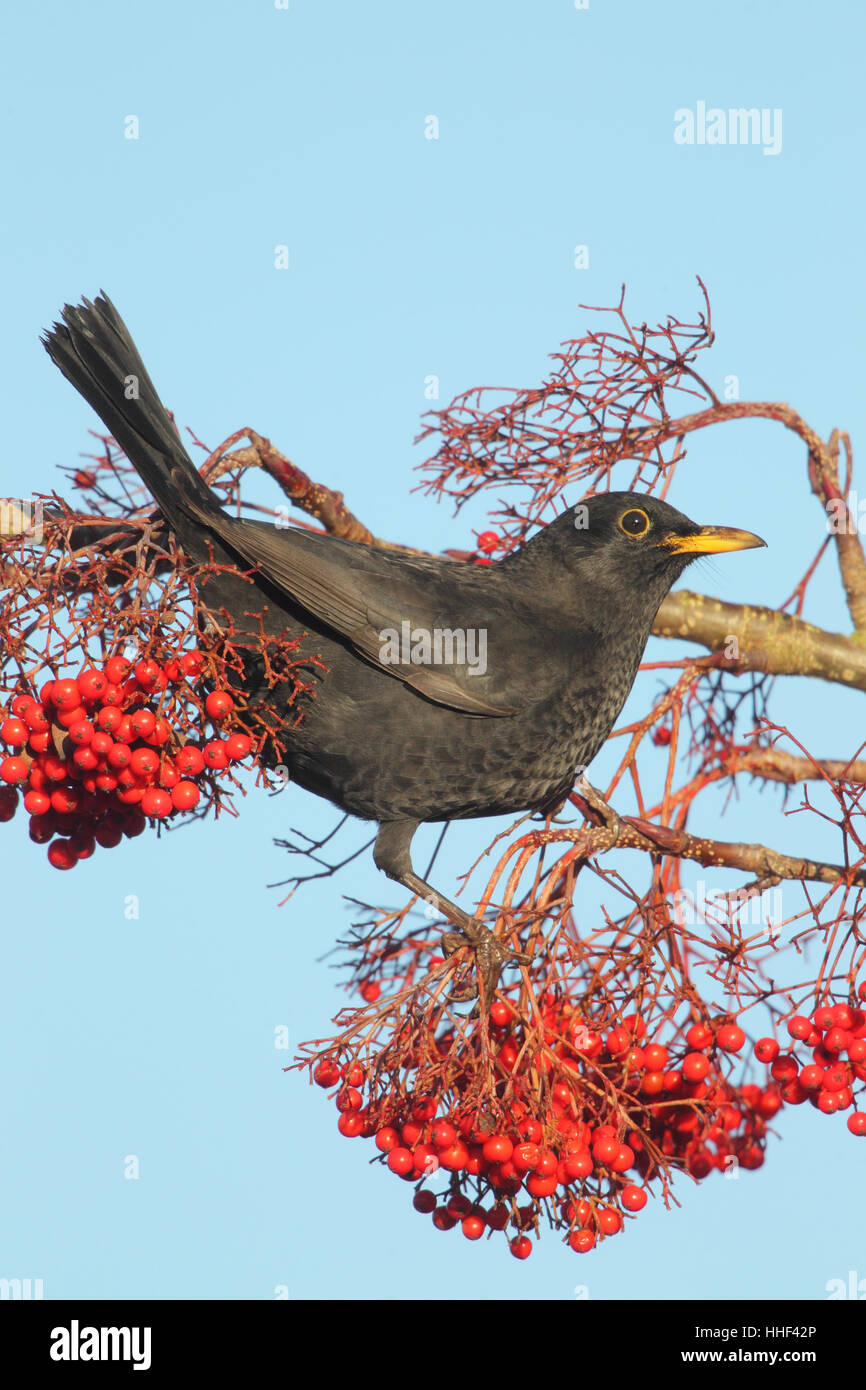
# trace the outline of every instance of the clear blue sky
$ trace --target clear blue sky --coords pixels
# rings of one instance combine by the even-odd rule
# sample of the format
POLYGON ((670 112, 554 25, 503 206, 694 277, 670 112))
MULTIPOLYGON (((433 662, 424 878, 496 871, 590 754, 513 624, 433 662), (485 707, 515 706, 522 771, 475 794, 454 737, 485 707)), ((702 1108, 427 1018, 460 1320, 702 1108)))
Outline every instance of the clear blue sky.
MULTIPOLYGON (((579 12, 569 0, 422 5, 200 0, 139 6, 47 0, 6 13, 3 51, 3 441, 0 494, 49 488, 86 445, 95 418, 50 364, 37 339, 65 301, 106 288, 127 320, 166 403, 210 445, 246 424, 267 435, 385 536, 431 549, 467 545, 482 509, 457 519, 411 490, 425 377, 439 374, 442 402, 470 385, 538 383, 550 352, 587 325, 578 303, 612 303, 625 279, 636 320, 694 313, 698 272, 710 288, 718 339, 705 368, 718 388, 734 372, 745 397, 789 400, 823 433, 837 424, 863 440, 862 7, 859 3, 604 3, 579 12), (782 110, 782 150, 675 143, 674 112, 698 104, 782 110), (577 243, 590 247, 589 270, 572 267, 577 243), (290 269, 273 268, 278 244, 289 246, 290 269), (439 117, 440 139, 424 139, 427 116, 439 117), (139 139, 124 139, 126 117, 139 118, 139 139)), ((334 1109, 285 1065, 273 1031, 287 1025, 293 1046, 326 1033, 342 998, 325 955, 350 918, 341 893, 384 903, 404 900, 364 859, 280 909, 268 885, 288 869, 272 838, 299 824, 312 834, 333 824, 331 808, 292 788, 273 800, 253 791, 240 817, 162 838, 147 835, 61 876, 27 839, 24 817, 2 827, 3 913, 0 1277, 43 1277, 47 1296, 266 1298, 284 1284, 294 1298, 571 1299, 578 1283, 594 1298, 822 1298, 827 1281, 865 1268, 861 1148, 839 1118, 795 1111, 761 1172, 678 1187, 683 1209, 667 1214, 654 1202, 628 1231, 585 1258, 548 1239, 521 1265, 497 1241, 471 1246, 456 1232, 441 1234, 410 1208, 411 1189, 365 1162, 372 1148, 337 1136, 334 1109), (139 1180, 123 1178, 128 1154, 140 1158, 139 1180), (124 918, 127 895, 140 899, 139 920, 124 918)), ((722 559, 698 580, 727 599, 776 603, 788 595, 819 533, 801 446, 777 426, 737 423, 696 439, 670 500, 701 520, 742 525, 763 533, 771 549, 722 559)), ((848 756, 863 738, 862 695, 792 680, 775 706, 819 756, 848 756)), ((832 852, 800 818, 780 817, 778 796, 745 792, 722 826, 726 836, 832 852)), ((449 832, 437 879, 447 891, 497 826, 471 825, 449 832)), ((808 617, 843 628, 838 581, 829 561, 813 589, 808 617)), ((277 501, 262 481, 253 496, 277 501)))

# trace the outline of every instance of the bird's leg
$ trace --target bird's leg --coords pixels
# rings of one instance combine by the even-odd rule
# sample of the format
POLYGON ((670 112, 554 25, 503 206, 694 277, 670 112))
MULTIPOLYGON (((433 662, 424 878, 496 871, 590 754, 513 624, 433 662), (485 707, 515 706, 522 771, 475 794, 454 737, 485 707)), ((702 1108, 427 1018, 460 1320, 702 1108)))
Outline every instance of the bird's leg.
MULTIPOLYGON (((381 823, 372 854, 379 869, 430 904, 458 928, 458 933, 444 933, 443 946, 447 955, 467 943, 473 951, 478 967, 482 1008, 489 1009, 503 966, 510 961, 527 964, 529 957, 504 945, 480 919, 471 917, 415 873, 411 859, 411 842, 419 822, 406 820, 381 823)), ((450 996, 454 999, 468 999, 474 997, 476 990, 450 996)))

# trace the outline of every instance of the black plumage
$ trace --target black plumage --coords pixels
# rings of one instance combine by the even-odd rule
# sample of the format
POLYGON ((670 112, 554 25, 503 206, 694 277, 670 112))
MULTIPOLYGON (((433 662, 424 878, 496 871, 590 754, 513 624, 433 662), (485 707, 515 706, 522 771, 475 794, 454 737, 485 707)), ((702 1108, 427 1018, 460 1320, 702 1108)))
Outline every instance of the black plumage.
POLYGON ((301 651, 325 664, 301 721, 288 735, 287 758, 292 780, 350 813, 380 825, 373 858, 386 873, 437 905, 475 947, 487 996, 509 951, 477 922, 419 878, 411 866, 410 843, 419 823, 556 808, 606 739, 633 683, 657 609, 670 587, 698 554, 764 544, 749 532, 697 525, 662 500, 629 492, 601 494, 564 513, 506 559, 483 567, 424 557, 230 517, 200 477, 155 391, 126 326, 106 296, 69 307, 43 341, 53 361, 99 415, 150 491, 189 559, 234 564, 255 581, 224 573, 213 576, 202 591, 209 609, 231 613, 237 633, 259 631, 247 614, 260 613, 266 633, 306 632, 301 651))

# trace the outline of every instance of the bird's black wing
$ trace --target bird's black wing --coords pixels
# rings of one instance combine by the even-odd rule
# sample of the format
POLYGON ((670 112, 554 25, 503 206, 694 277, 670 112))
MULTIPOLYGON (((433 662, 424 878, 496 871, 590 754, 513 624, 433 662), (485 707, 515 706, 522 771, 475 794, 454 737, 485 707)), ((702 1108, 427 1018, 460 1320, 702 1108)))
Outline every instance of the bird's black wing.
POLYGON ((435 703, 471 714, 504 717, 517 714, 542 697, 540 667, 546 672, 548 683, 557 676, 559 663, 550 661, 550 636, 543 637, 536 615, 524 611, 519 595, 491 581, 493 566, 478 569, 434 557, 419 557, 286 527, 243 521, 200 507, 188 493, 184 499, 190 511, 268 580, 310 614, 349 642, 362 657, 435 703), (426 663, 412 660, 403 636, 414 631, 441 635, 440 659, 426 663), (454 649, 461 640, 475 643, 472 660, 454 649), (478 648, 484 642, 484 663, 478 648))

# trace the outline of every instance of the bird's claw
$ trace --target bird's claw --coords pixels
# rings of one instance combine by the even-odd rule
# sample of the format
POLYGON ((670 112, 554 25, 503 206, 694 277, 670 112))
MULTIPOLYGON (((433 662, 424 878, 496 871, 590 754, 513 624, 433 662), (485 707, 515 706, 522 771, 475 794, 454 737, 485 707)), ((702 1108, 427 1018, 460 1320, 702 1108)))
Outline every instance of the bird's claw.
POLYGON ((448 957, 458 949, 468 945, 473 952, 478 972, 480 989, 471 984, 450 994, 449 999, 454 1002, 466 1002, 478 996, 479 1002, 476 1012, 483 1001, 485 1012, 489 1012, 502 969, 510 962, 526 965, 530 964, 531 957, 506 945, 482 922, 472 919, 458 932, 446 932, 442 938, 443 949, 448 957))

